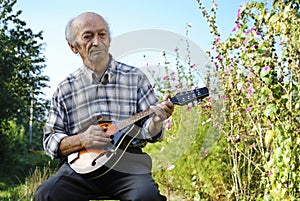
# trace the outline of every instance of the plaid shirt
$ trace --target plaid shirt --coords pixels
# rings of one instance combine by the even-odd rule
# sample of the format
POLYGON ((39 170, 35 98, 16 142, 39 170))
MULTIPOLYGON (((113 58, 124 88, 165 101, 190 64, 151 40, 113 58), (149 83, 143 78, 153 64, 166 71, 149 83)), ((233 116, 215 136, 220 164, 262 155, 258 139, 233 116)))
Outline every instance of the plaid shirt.
MULTIPOLYGON (((101 79, 91 70, 88 67, 84 66, 68 76, 65 80, 61 82, 53 96, 50 109, 44 131, 43 145, 47 154, 53 158, 59 158, 58 151, 59 145, 62 139, 67 136, 78 134, 97 122, 97 117, 102 116, 116 122, 126 119, 148 108, 152 105, 156 105, 158 101, 147 77, 137 68, 129 66, 111 59, 110 63, 105 73, 101 79)), ((147 130, 149 120, 144 123, 142 131, 142 136, 149 141, 152 140, 147 130)), ((160 132, 160 136, 151 142, 162 140, 164 132, 160 132)))

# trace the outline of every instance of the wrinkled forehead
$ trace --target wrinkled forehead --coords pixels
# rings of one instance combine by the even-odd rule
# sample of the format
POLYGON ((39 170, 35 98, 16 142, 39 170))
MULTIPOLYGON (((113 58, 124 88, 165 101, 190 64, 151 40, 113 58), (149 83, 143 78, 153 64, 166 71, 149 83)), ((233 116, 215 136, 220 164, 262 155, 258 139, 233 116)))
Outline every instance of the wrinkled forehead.
POLYGON ((97 14, 93 13, 84 13, 74 18, 72 25, 72 26, 75 31, 75 32, 79 32, 86 31, 87 29, 92 31, 93 30, 104 30, 108 31, 107 23, 105 21, 103 17, 97 14))

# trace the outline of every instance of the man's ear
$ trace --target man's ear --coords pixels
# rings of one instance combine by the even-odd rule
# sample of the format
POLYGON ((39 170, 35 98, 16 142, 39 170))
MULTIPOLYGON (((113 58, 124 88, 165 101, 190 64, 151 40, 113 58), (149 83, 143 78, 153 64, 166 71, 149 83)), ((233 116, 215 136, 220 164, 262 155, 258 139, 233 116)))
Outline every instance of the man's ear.
POLYGON ((71 50, 76 54, 78 53, 77 47, 75 47, 72 43, 68 42, 68 44, 71 50))

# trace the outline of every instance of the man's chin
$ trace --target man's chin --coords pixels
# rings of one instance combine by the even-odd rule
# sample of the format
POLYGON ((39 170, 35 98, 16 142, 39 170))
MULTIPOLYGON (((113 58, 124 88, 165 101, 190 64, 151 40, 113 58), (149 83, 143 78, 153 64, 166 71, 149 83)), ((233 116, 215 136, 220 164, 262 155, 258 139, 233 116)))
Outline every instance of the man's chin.
POLYGON ((109 55, 105 54, 101 53, 102 54, 98 53, 100 54, 95 54, 91 57, 89 57, 89 61, 94 64, 98 64, 104 61, 108 56, 109 55))

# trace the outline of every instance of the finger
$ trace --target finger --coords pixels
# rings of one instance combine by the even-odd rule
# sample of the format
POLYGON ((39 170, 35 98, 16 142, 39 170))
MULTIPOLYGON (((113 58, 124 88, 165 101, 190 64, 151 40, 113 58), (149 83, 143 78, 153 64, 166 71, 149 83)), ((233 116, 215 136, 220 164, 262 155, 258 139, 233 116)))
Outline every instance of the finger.
POLYGON ((91 145, 88 147, 86 148, 96 147, 100 147, 108 144, 110 142, 100 141, 93 141, 91 145))
POLYGON ((172 113, 172 112, 174 108, 173 103, 169 102, 162 102, 164 103, 160 103, 162 104, 158 106, 165 112, 168 113, 172 113))
POLYGON ((110 137, 102 136, 98 136, 94 138, 94 142, 106 143, 111 141, 111 138, 110 137))
POLYGON ((111 139, 106 137, 100 136, 92 136, 94 137, 87 138, 84 144, 84 145, 86 148, 98 146, 102 146, 105 145, 111 141, 111 139))
POLYGON ((94 138, 98 140, 100 138, 105 138, 110 139, 110 134, 106 132, 105 132, 102 130, 96 130, 98 131, 94 131, 93 136, 94 134, 94 138))
POLYGON ((158 105, 153 107, 152 109, 154 110, 155 114, 159 116, 160 115, 164 113, 165 113, 164 107, 163 104, 158 104, 158 105))
POLYGON ((161 107, 157 107, 157 109, 155 113, 156 115, 159 119, 159 121, 165 121, 163 120, 167 119, 167 115, 166 111, 162 108, 161 107))
POLYGON ((164 101, 168 101, 171 97, 171 95, 169 94, 167 94, 164 99, 164 101))
POLYGON ((93 130, 100 131, 104 132, 106 128, 101 127, 103 126, 98 125, 94 125, 93 129, 94 128, 95 129, 93 130))

